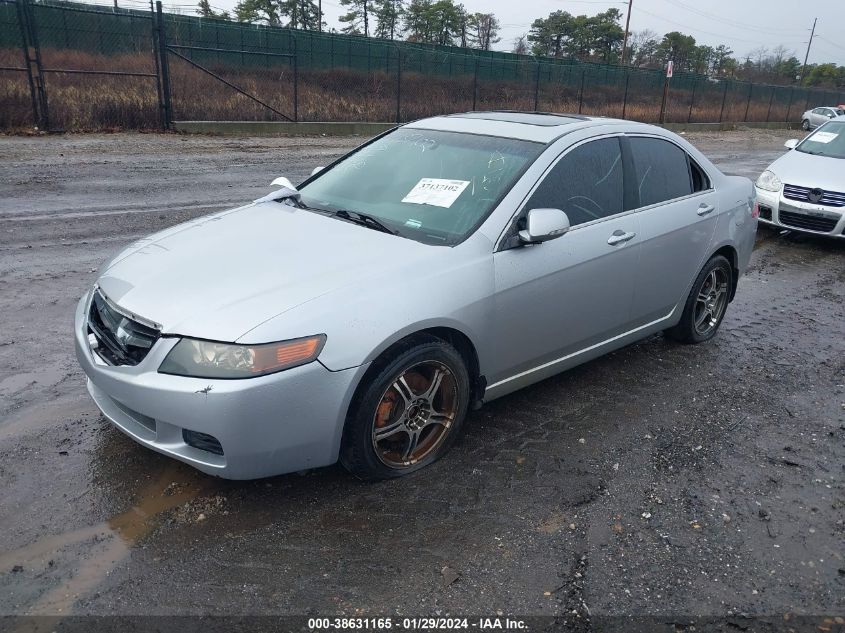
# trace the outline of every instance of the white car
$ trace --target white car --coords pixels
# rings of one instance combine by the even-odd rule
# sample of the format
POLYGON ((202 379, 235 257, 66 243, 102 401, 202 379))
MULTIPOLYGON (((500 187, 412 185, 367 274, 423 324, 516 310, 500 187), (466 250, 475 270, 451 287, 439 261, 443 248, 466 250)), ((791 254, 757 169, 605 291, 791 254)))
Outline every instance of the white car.
POLYGON ((760 176, 755 183, 760 214, 759 219, 762 223, 795 230, 845 239, 845 117, 837 117, 819 128, 800 142, 796 139, 788 140, 784 145, 792 150, 772 163, 760 176))
POLYGON ((819 107, 806 111, 802 116, 802 129, 809 131, 823 125, 833 118, 840 116, 845 115, 845 110, 839 107, 832 107, 819 107))

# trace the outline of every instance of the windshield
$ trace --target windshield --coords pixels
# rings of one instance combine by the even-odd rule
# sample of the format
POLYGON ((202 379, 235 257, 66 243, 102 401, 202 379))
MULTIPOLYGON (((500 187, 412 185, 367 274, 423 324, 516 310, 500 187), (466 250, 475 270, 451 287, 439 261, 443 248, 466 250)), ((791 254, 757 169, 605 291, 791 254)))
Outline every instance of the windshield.
POLYGON ((817 129, 816 131, 801 142, 795 149, 800 152, 837 158, 845 158, 845 121, 831 121, 817 129))
POLYGON ((353 153, 300 188, 301 202, 309 207, 333 211, 342 209, 370 215, 402 236, 431 244, 453 245, 463 240, 480 225, 522 172, 545 149, 542 143, 461 133, 400 128, 353 153))

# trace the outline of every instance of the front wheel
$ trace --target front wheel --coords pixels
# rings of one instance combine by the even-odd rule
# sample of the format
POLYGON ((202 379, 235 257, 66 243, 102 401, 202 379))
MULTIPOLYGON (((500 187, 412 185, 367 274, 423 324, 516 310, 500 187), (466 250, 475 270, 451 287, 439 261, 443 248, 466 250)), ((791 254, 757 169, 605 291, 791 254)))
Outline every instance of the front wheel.
POLYGON ((382 362, 383 368, 362 388, 349 413, 342 443, 340 461, 352 473, 366 479, 386 479, 404 475, 424 467, 444 455, 458 434, 467 410, 469 399, 469 376, 461 356, 451 345, 439 339, 427 338, 404 345, 382 362))
POLYGON ((686 343, 700 343, 711 339, 716 333, 724 317, 733 288, 733 277, 731 265, 725 257, 717 255, 710 259, 700 272, 687 299, 680 322, 674 327, 665 332, 675 340, 686 343))
POLYGON ((810 129, 810 124, 809 120, 806 119, 802 121, 802 129, 805 131, 809 131, 810 129))

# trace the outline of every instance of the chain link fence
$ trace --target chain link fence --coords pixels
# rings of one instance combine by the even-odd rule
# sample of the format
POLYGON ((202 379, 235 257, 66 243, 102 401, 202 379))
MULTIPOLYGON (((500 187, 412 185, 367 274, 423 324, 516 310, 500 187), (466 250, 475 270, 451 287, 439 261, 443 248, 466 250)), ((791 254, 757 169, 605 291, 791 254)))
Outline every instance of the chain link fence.
POLYGON ((281 28, 166 13, 146 0, 118 0, 136 8, 124 8, 51 0, 0 0, 0 129, 32 127, 70 130, 169 127, 174 120, 401 122, 454 111, 501 109, 580 113, 652 122, 683 123, 800 122, 800 115, 809 107, 845 103, 845 91, 753 84, 676 72, 663 99, 667 79, 661 71, 421 44, 281 28))

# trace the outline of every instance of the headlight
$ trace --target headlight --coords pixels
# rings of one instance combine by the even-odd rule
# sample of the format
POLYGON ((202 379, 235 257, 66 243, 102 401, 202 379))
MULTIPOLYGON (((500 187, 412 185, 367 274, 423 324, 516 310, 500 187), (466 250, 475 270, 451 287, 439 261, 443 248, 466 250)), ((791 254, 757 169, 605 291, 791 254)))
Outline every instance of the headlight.
POLYGON ((194 377, 231 379, 256 377, 296 367, 316 360, 326 341, 326 336, 322 334, 275 343, 256 345, 239 345, 184 338, 179 341, 168 354, 159 368, 159 373, 194 377))
POLYGON ((783 185, 780 179, 771 170, 765 170, 756 181, 756 186, 765 190, 775 192, 780 191, 783 185))

